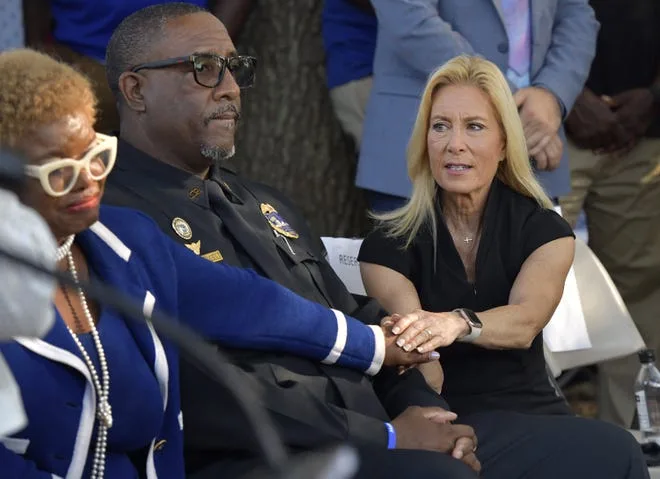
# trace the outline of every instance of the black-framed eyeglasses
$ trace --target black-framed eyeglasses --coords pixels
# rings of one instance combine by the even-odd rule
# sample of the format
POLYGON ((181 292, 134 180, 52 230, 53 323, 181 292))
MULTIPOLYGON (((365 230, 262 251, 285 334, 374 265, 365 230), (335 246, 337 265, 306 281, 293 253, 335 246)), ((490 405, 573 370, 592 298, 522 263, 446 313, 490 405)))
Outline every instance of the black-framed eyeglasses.
POLYGON ((215 88, 222 82, 226 69, 231 73, 239 87, 243 89, 252 87, 254 84, 256 65, 257 61, 255 57, 247 56, 232 56, 227 58, 208 53, 200 54, 195 53, 189 56, 175 58, 140 64, 131 68, 130 72, 137 72, 144 69, 157 69, 177 65, 191 64, 193 68, 194 78, 199 85, 209 88, 215 88))

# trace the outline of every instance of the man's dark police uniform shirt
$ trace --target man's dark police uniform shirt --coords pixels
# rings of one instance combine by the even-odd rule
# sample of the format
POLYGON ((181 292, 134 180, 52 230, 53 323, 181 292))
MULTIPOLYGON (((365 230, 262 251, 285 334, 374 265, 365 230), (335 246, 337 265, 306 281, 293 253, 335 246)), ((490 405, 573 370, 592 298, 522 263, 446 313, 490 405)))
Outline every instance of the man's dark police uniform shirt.
MULTIPOLYGON (((405 240, 388 237, 380 228, 371 233, 363 243, 357 260, 385 266, 399 272, 410 280, 417 289, 423 310, 438 312, 445 312, 464 307, 479 312, 508 304, 511 289, 523 263, 535 249, 555 239, 573 235, 570 226, 554 211, 543 209, 533 200, 515 192, 496 179, 490 190, 482 226, 482 233, 476 259, 476 280, 474 284, 468 282, 465 269, 437 205, 436 214, 438 225, 437 253, 435 255, 430 227, 421 231, 408 249, 404 250, 405 240)), ((525 350, 492 350, 465 343, 457 343, 439 350, 445 376, 443 395, 459 415, 486 410, 502 409, 542 413, 567 412, 564 402, 557 397, 547 375, 541 333, 534 340, 530 348, 525 350)))

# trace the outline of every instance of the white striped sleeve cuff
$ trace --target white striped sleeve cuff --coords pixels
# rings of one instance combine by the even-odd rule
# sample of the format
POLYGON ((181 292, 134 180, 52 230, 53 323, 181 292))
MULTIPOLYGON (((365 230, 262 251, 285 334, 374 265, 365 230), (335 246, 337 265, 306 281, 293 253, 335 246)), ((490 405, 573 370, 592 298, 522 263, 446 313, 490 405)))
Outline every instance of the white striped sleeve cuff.
POLYGON ((327 356, 321 362, 325 364, 335 364, 341 356, 346 345, 348 332, 347 329, 347 322, 344 314, 339 311, 332 309, 337 321, 337 333, 334 345, 327 356))
POLYGON ((380 370, 383 364, 385 357, 385 339, 384 334, 380 326, 370 325, 369 327, 371 328, 374 334, 374 356, 370 366, 365 373, 372 376, 377 374, 380 370))

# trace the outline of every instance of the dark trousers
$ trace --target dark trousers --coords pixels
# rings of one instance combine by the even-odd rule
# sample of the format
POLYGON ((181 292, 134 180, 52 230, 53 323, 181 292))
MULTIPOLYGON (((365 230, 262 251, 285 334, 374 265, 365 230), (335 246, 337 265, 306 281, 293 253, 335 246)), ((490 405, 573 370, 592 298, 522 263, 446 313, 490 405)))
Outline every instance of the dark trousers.
MULTIPOLYGON (((644 479, 650 477, 639 444, 627 431, 608 423, 571 416, 542 416, 499 411, 469 415, 459 421, 472 426, 476 431, 479 442, 477 454, 482 464, 482 470, 479 476, 461 462, 441 453, 412 450, 391 450, 372 448, 358 448, 360 464, 356 479, 398 479, 418 477, 437 479, 569 479, 597 478, 602 479, 644 479)), ((252 461, 233 462, 229 459, 188 477, 196 479, 227 478, 241 478, 256 465, 252 461)))
POLYGON ((471 425, 475 429, 479 442, 477 454, 482 464, 481 479, 519 478, 540 479, 575 479, 588 478, 611 479, 640 479, 650 477, 640 446, 630 433, 612 424, 573 416, 546 416, 497 411, 470 415, 460 422, 471 425))
POLYGON ((477 454, 482 464, 482 470, 479 476, 449 456, 426 451, 363 451, 361 468, 357 479, 420 477, 450 479, 476 478, 487 479, 583 479, 587 478, 610 479, 639 479, 648 478, 649 474, 639 445, 630 433, 611 424, 572 416, 550 416, 532 415, 509 412, 488 412, 469 416, 460 421, 473 427, 479 439, 477 454))

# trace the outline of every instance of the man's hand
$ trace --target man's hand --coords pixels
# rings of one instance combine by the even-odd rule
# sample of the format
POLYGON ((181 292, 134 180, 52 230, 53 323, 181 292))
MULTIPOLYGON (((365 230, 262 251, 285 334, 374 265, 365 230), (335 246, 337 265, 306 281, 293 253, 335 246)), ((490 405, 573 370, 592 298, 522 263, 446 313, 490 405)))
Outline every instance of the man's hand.
POLYGON ((470 438, 462 437, 457 440, 451 455, 456 459, 460 460, 473 469, 477 474, 481 469, 481 465, 476 455, 476 447, 470 438))
POLYGON ((436 407, 423 408, 414 406, 407 409, 390 423, 396 429, 397 439, 397 449, 413 449, 434 451, 449 454, 465 463, 477 472, 480 471, 481 466, 474 453, 477 446, 477 439, 473 429, 468 426, 448 423, 456 418, 455 414, 436 407))
POLYGON ((576 100, 575 104, 566 121, 566 130, 572 141, 581 149, 602 150, 613 150, 623 148, 632 138, 623 128, 608 103, 602 98, 585 88, 576 100))
POLYGON ((406 366, 415 365, 437 360, 440 354, 435 351, 421 353, 417 351, 406 351, 396 344, 397 336, 392 334, 390 326, 391 322, 390 317, 385 317, 380 325, 385 337, 385 344, 386 346, 384 362, 384 366, 406 366))
MULTIPOLYGON (((631 143, 635 143, 645 135, 653 120, 655 111, 653 95, 649 89, 639 88, 623 92, 611 98, 611 107, 617 120, 624 129, 632 136, 631 143)), ((631 147, 634 145, 626 145, 631 147)))
POLYGON ((551 171, 555 169, 559 166, 561 160, 563 149, 563 143, 558 133, 555 133, 550 140, 542 150, 534 156, 537 169, 551 171))
POLYGON ((549 91, 543 88, 537 87, 528 87, 517 90, 514 95, 522 123, 527 145, 529 155, 535 158, 546 146, 557 132, 561 124, 561 112, 559 103, 555 96, 549 91))

